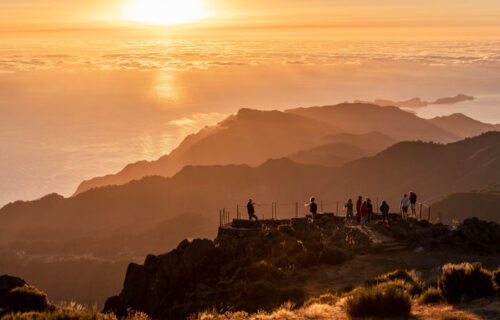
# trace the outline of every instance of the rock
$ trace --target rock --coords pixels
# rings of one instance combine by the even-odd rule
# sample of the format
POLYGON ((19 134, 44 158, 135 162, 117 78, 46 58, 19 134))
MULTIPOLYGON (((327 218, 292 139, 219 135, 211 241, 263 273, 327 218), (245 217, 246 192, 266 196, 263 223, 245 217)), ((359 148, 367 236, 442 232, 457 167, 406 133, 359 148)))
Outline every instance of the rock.
POLYGON ((24 280, 20 278, 7 275, 3 275, 1 276, 0 277, 0 308, 5 309, 3 308, 7 308, 8 296, 9 292, 13 289, 19 287, 21 287, 27 284, 24 280))

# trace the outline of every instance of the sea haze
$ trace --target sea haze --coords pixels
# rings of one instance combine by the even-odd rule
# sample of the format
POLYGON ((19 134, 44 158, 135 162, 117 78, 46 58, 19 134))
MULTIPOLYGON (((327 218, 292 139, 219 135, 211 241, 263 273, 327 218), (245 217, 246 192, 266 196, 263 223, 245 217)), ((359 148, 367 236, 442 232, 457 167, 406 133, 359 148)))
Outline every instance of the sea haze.
POLYGON ((451 105, 435 105, 417 110, 417 114, 426 118, 460 112, 485 122, 500 123, 500 42, 393 42, 297 41, 172 41, 158 40, 136 41, 75 41, 62 43, 48 41, 42 46, 38 40, 4 40, 0 42, 0 188, 0 206, 12 201, 34 199, 51 192, 70 196, 82 180, 117 171, 128 163, 143 159, 152 160, 166 154, 188 134, 214 123, 243 107, 262 109, 282 109, 303 106, 334 104, 357 99, 370 100, 381 98, 400 100, 416 97, 429 100, 461 93, 474 95, 477 100, 451 105))

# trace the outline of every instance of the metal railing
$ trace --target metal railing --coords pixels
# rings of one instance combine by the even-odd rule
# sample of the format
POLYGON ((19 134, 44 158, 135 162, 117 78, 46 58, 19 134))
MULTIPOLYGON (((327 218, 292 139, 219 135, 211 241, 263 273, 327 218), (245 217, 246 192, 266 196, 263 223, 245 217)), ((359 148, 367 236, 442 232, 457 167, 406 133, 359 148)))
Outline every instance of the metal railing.
MULTIPOLYGON (((279 215, 287 218, 305 216, 309 213, 309 208, 299 202, 286 202, 284 203, 274 202, 268 203, 258 203, 254 204, 258 218, 264 220, 267 218, 277 220, 279 215)), ((246 214, 241 213, 246 211, 246 204, 237 203, 237 204, 225 207, 219 210, 219 218, 220 226, 231 224, 231 218, 240 219, 246 218, 246 214), (227 208, 235 208, 232 210, 227 208)), ((318 208, 318 212, 328 213, 332 213, 336 216, 345 217, 346 213, 345 207, 345 201, 333 200, 320 200, 317 202, 318 208)), ((419 202, 417 205, 416 214, 419 219, 427 219, 428 221, 432 221, 431 206, 425 203, 419 202)), ((374 213, 380 213, 379 210, 380 205, 379 198, 375 198, 374 213)), ((441 221, 440 216, 435 219, 437 220, 441 221)))

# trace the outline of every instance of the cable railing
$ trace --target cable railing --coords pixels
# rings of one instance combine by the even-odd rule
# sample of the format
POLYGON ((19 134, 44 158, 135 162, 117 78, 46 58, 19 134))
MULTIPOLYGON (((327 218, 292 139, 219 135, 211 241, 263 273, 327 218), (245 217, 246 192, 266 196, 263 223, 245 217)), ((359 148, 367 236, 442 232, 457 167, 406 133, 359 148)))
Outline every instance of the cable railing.
MULTIPOLYGON (((258 218, 262 220, 270 219, 277 220, 281 217, 286 218, 294 218, 303 217, 310 214, 309 209, 306 204, 299 202, 267 202, 265 203, 254 203, 255 213, 258 218)), ((233 219, 247 219, 247 203, 237 203, 237 204, 226 206, 219 210, 219 218, 220 226, 229 225, 233 219)), ((329 213, 339 217, 346 217, 346 201, 334 200, 319 200, 317 203, 319 213, 329 213)), ((431 206, 422 202, 418 202, 415 210, 415 214, 417 218, 431 221, 431 206)), ((373 212, 379 214, 380 203, 378 197, 374 199, 373 212)), ((411 209, 410 207, 407 217, 411 217, 411 209)), ((441 221, 441 217, 437 216, 436 221, 441 221)), ((356 211, 354 207, 354 213, 356 216, 356 211)), ((398 213, 402 214, 401 209, 398 213)))

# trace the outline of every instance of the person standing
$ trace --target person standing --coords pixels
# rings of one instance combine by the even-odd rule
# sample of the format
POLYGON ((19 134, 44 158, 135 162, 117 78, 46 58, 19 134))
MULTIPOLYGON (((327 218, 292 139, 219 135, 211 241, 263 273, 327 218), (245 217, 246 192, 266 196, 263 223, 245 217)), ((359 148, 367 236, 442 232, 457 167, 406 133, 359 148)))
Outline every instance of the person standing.
POLYGON ((381 205, 379 209, 383 216, 383 221, 387 221, 387 223, 389 223, 389 219, 388 215, 390 208, 388 204, 385 200, 383 200, 381 205))
POLYGON ((365 228, 365 225, 367 221, 368 212, 368 208, 367 203, 368 202, 364 201, 361 206, 360 208, 361 226, 363 228, 365 228))
POLYGON ((353 211, 353 202, 350 198, 344 206, 346 209, 346 215, 345 219, 346 223, 348 222, 352 224, 354 220, 353 211))
POLYGON ((408 208, 410 205, 410 199, 409 199, 407 194, 404 194, 401 200, 401 206, 400 206, 403 219, 407 220, 408 208))
POLYGON ((370 226, 372 217, 373 211, 373 206, 370 198, 367 198, 366 203, 368 211, 367 220, 367 221, 370 226))
POLYGON ((361 217, 360 212, 363 201, 362 200, 362 196, 359 196, 357 201, 356 204, 356 218, 358 223, 360 223, 361 217))
POLYGON ((416 193, 412 191, 410 191, 410 195, 409 197, 410 201, 410 205, 412 218, 417 219, 416 211, 417 197, 416 193))
POLYGON ((309 206, 309 210, 313 218, 313 220, 316 220, 317 214, 317 205, 314 197, 311 197, 309 203, 305 204, 305 206, 309 206))
POLYGON ((250 222, 253 218, 256 221, 258 221, 258 218, 256 214, 255 213, 255 209, 254 205, 255 205, 251 198, 248 202, 247 205, 247 209, 250 222))

